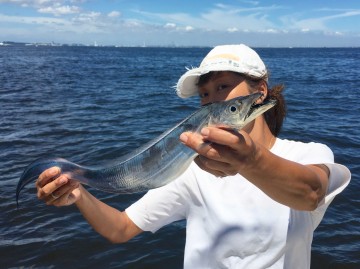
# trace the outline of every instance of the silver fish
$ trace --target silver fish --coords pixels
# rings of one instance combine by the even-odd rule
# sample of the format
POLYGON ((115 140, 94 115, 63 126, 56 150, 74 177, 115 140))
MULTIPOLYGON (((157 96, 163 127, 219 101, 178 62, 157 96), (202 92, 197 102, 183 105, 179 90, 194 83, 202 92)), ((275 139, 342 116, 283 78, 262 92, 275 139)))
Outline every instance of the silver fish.
POLYGON ((39 159, 27 166, 22 175, 16 189, 16 201, 18 202, 20 192, 24 186, 33 181, 45 170, 51 167, 56 166, 60 168, 62 173, 75 180, 99 190, 121 194, 145 191, 165 185, 181 175, 189 166, 197 154, 179 141, 180 134, 187 131, 198 132, 204 127, 211 125, 223 125, 238 130, 275 105, 276 101, 270 100, 260 105, 255 105, 255 101, 262 95, 259 93, 255 93, 250 95, 236 98, 230 100, 213 103, 202 107, 174 127, 168 130, 158 137, 126 156, 122 158, 113 165, 102 167, 88 167, 79 165, 60 158, 43 159, 39 159))

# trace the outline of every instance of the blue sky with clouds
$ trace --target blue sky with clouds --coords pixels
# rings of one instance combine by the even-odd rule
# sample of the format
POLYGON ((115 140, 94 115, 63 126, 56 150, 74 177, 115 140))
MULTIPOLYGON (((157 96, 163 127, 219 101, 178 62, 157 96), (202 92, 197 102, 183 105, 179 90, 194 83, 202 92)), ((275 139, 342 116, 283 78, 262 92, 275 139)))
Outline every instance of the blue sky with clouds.
POLYGON ((174 45, 179 46, 211 46, 228 43, 244 43, 254 46, 353 46, 360 47, 360 0, 338 0, 316 1, 312 0, 288 1, 215 0, 185 0, 181 1, 161 0, 128 0, 112 0, 108 1, 90 0, 0 0, 0 41, 48 42, 94 44, 95 41, 100 45, 118 45, 131 46, 135 45, 162 46, 174 45))

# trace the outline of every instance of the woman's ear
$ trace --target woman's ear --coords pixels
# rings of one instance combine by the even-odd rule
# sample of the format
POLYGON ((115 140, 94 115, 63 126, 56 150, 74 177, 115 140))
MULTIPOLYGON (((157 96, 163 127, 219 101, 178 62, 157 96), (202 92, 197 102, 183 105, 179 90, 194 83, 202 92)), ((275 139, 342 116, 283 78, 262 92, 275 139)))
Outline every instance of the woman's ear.
POLYGON ((263 103, 263 102, 266 98, 268 94, 268 86, 266 81, 265 80, 261 80, 261 82, 259 82, 258 88, 258 92, 262 93, 262 95, 256 102, 256 104, 259 104, 263 103))

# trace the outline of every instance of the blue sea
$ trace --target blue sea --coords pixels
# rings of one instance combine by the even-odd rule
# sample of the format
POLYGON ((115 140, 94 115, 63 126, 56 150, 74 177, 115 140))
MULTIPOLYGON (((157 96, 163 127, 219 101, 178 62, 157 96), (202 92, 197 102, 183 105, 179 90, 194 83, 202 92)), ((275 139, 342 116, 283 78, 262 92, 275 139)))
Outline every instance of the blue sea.
MULTIPOLYGON (((199 106, 197 97, 186 100, 177 97, 173 87, 186 67, 197 66, 210 48, 132 48, 0 46, 0 268, 157 268, 182 269, 185 239, 185 222, 175 222, 154 234, 144 233, 125 244, 115 245, 108 242, 92 230, 75 207, 56 208, 47 206, 37 200, 34 185, 25 188, 20 197, 20 208, 16 207, 15 190, 20 176, 26 166, 39 157, 56 156, 87 165, 103 164, 128 153, 161 133, 194 111, 199 106)), ((290 139, 326 143, 334 152, 336 161, 347 166, 352 171, 352 180, 347 189, 335 198, 314 236, 312 252, 312 269, 336 268, 360 268, 360 169, 359 165, 360 145, 360 48, 256 48, 270 70, 270 85, 285 84, 288 113, 281 136, 290 139)), ((116 195, 102 192, 89 188, 92 193, 105 202, 122 210, 141 197, 142 194, 126 195, 116 195)))

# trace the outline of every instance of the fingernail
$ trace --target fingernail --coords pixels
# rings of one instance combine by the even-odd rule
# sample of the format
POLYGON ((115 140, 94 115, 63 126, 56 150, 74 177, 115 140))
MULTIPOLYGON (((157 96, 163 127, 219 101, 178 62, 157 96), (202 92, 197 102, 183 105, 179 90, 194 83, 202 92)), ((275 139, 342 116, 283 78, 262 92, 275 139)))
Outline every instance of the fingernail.
POLYGON ((50 176, 54 176, 59 173, 60 169, 57 167, 53 168, 52 168, 49 173, 50 173, 50 176))
POLYGON ((184 133, 183 132, 180 136, 180 141, 184 143, 186 143, 188 139, 188 136, 184 133))
POLYGON ((208 128, 204 128, 201 130, 201 134, 204 136, 208 136, 210 131, 209 130, 208 128))
POLYGON ((67 182, 67 179, 63 177, 60 177, 59 182, 61 184, 63 184, 67 182))

